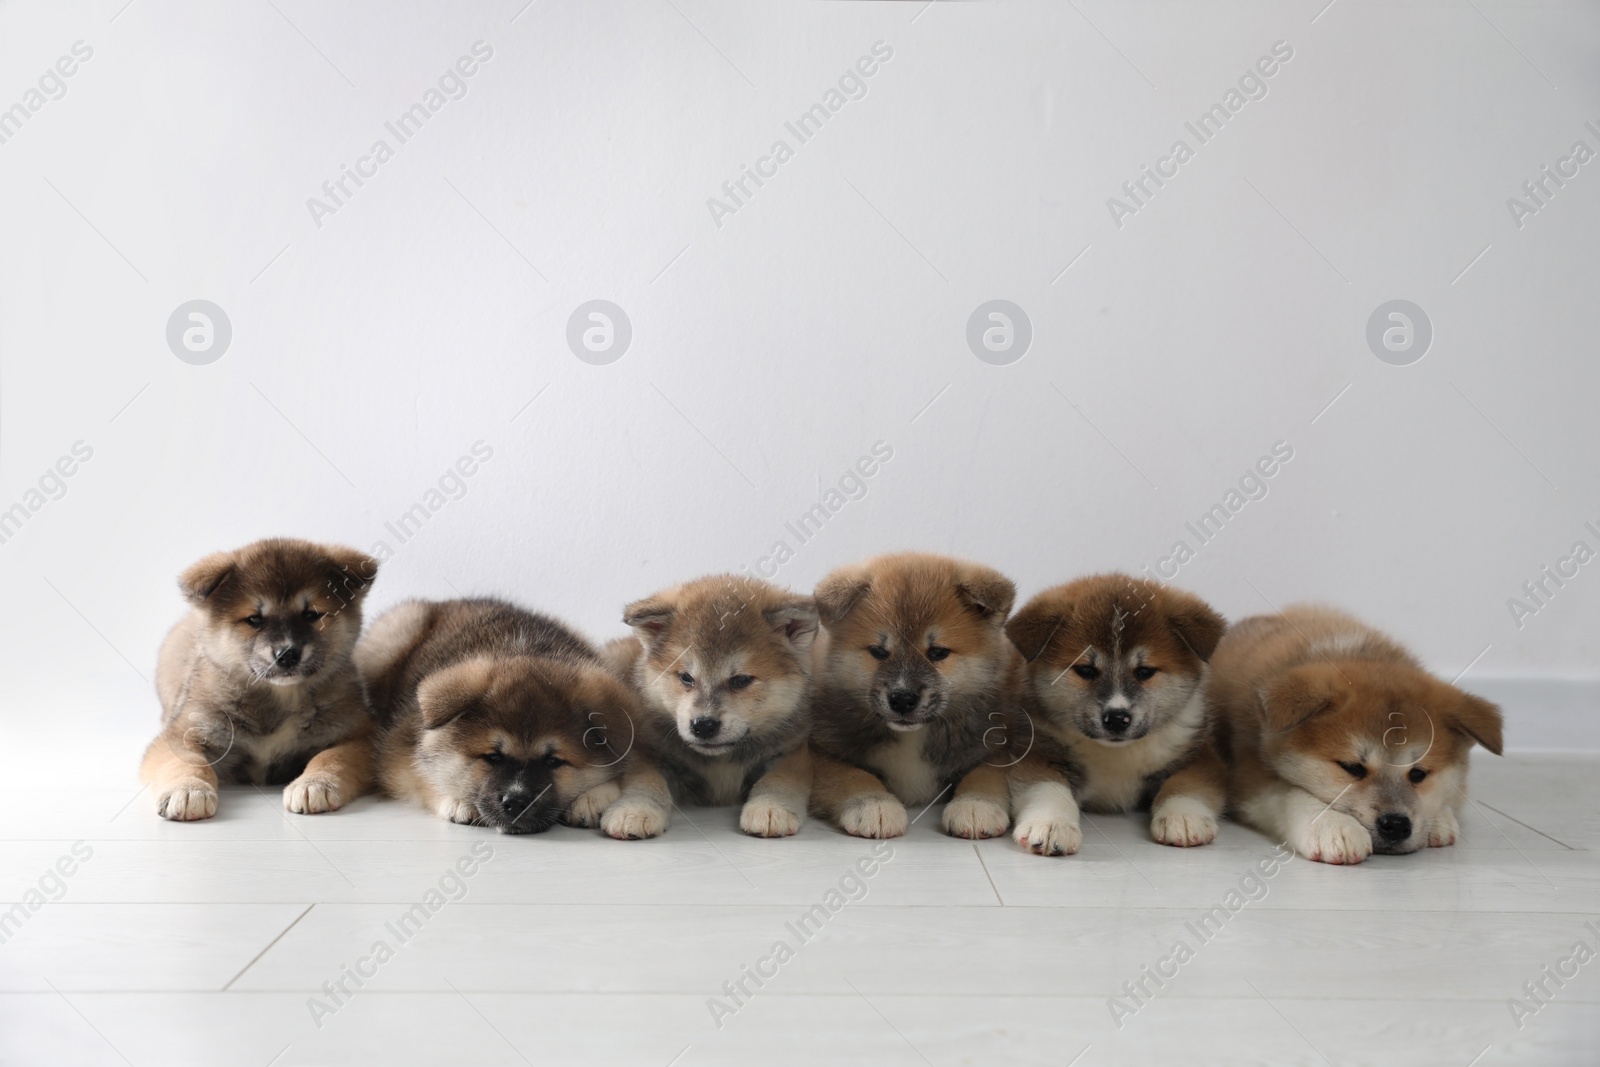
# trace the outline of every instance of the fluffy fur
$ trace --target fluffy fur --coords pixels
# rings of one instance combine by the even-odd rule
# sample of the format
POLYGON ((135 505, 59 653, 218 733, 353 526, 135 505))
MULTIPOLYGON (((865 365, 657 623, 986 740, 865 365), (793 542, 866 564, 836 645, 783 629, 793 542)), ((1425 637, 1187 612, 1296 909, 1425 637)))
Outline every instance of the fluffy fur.
POLYGON ((982 838, 1004 834, 1010 821, 1005 752, 1016 723, 1024 672, 1023 661, 1002 630, 1016 594, 1013 583, 989 567, 934 555, 908 553, 880 557, 836 570, 814 591, 825 633, 817 645, 818 671, 812 746, 815 768, 812 809, 852 835, 893 838, 908 829, 906 805, 929 805, 954 786, 942 817, 945 831, 959 837, 982 838))
POLYGON ((381 616, 357 648, 356 661, 371 684, 374 701, 385 724, 378 748, 380 780, 388 796, 412 801, 452 822, 489 826, 507 833, 543 832, 560 820, 591 827, 620 792, 614 780, 621 774, 640 709, 634 693, 604 667, 594 648, 558 621, 491 598, 439 602, 407 601, 381 616))
POLYGON ((1224 620, 1198 597, 1145 580, 1114 574, 1085 578, 1047 590, 1031 600, 1006 626, 1009 637, 1028 661, 1027 712, 1036 734, 1030 749, 1011 771, 1017 842, 1035 853, 1056 855, 1073 853, 1081 841, 1077 806, 1106 813, 1150 809, 1152 838, 1180 848, 1212 842, 1225 801, 1226 771, 1214 747, 1203 692, 1208 660, 1225 628, 1224 620))
POLYGON ((740 829, 755 836, 776 837, 797 833, 805 815, 812 777, 806 742, 810 724, 810 650, 819 625, 814 602, 761 581, 723 574, 677 586, 627 606, 623 618, 636 637, 607 647, 607 657, 642 694, 645 707, 640 733, 642 750, 624 780, 622 798, 605 813, 601 827, 618 839, 652 837, 666 829, 673 799, 704 806, 742 803, 740 829))
POLYGON ((1280 615, 1247 619, 1227 634, 1214 654, 1208 696, 1219 716, 1218 735, 1230 762, 1229 805, 1234 816, 1293 847, 1306 858, 1337 864, 1361 862, 1373 852, 1400 853, 1453 844, 1458 834, 1457 810, 1464 799, 1469 750, 1476 743, 1499 755, 1502 747, 1502 721, 1498 707, 1429 675, 1406 650, 1389 638, 1346 614, 1323 607, 1295 606, 1280 615))
POLYGON ((140 778, 151 787, 159 815, 179 822, 209 818, 217 812, 219 781, 287 785, 282 796, 287 810, 309 814, 335 810, 370 787, 372 717, 362 683, 350 657, 361 628, 361 605, 378 567, 375 561, 353 549, 292 539, 271 539, 203 558, 184 571, 177 582, 192 610, 167 634, 160 651, 155 683, 163 710, 162 731, 145 752, 140 778))

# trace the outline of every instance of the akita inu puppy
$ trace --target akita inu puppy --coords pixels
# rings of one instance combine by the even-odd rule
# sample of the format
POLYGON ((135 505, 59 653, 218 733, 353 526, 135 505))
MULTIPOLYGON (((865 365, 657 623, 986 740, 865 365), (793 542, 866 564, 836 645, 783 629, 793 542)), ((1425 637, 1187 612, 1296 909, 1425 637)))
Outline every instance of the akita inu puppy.
POLYGON ((159 815, 182 822, 209 818, 217 812, 219 780, 263 784, 289 783, 282 794, 285 807, 296 814, 332 811, 363 793, 372 783, 371 738, 374 720, 351 654, 361 628, 361 604, 376 573, 377 562, 353 549, 292 539, 270 539, 201 559, 182 573, 178 585, 192 608, 162 642, 156 676, 164 728, 144 755, 140 779, 151 786, 159 815))
POLYGON ((489 826, 506 833, 541 833, 563 818, 574 825, 595 826, 604 807, 619 795, 616 784, 641 711, 636 695, 603 665, 592 645, 556 620, 492 598, 438 602, 406 601, 380 616, 354 653, 385 726, 378 746, 380 779, 388 796, 412 801, 452 822, 489 826))
POLYGON ((674 587, 626 607, 622 621, 634 629, 635 639, 620 639, 607 647, 607 657, 642 694, 646 711, 640 729, 641 751, 624 781, 622 798, 605 812, 601 828, 618 838, 648 838, 666 829, 673 799, 700 805, 741 804, 740 828, 762 838, 796 834, 805 816, 812 779, 806 740, 810 724, 810 650, 819 625, 815 602, 758 580, 724 574, 674 587))
POLYGON ((1240 622, 1224 637, 1212 659, 1208 696, 1219 716, 1218 737, 1230 762, 1229 806, 1232 814, 1311 859, 1334 864, 1360 863, 1374 851, 1395 854, 1454 844, 1459 831, 1457 810, 1464 801, 1469 751, 1475 742, 1498 755, 1502 749, 1502 719, 1498 707, 1431 676, 1400 644, 1348 615, 1332 609, 1302 605, 1240 622))
POLYGON ((1008 634, 1029 663, 1027 711, 1036 732, 1029 754, 1012 769, 1017 843, 1039 854, 1071 854, 1081 841, 1078 806, 1094 812, 1151 811, 1150 833, 1157 842, 1182 847, 1212 842, 1226 800, 1226 770, 1213 744, 1203 688, 1209 659, 1226 626, 1223 618, 1197 597, 1145 580, 1114 574, 1081 579, 1037 594, 1007 625, 1008 634))
POLYGON ((815 768, 812 809, 852 835, 878 838, 902 835, 909 825, 905 805, 927 806, 954 788, 943 814, 943 828, 955 837, 984 838, 1003 835, 1009 824, 1005 752, 1016 723, 1024 676, 1023 659, 1005 636, 1003 625, 1016 595, 1013 582, 986 566, 933 555, 904 552, 844 567, 827 576, 814 591, 825 632, 817 644, 818 672, 812 739, 815 768))

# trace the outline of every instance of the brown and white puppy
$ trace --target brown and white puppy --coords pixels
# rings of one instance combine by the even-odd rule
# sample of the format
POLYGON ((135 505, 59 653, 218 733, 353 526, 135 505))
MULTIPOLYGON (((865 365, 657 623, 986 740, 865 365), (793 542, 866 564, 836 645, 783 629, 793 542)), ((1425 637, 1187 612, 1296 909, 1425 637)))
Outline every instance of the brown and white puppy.
POLYGON ((269 539, 200 559, 180 575, 178 585, 192 608, 163 641, 155 681, 163 709, 163 729, 144 755, 140 779, 151 786, 159 815, 179 822, 206 819, 217 813, 219 781, 286 785, 282 800, 289 811, 308 814, 334 810, 363 793, 372 783, 371 738, 374 724, 360 677, 350 658, 361 628, 361 604, 377 571, 377 562, 353 549, 293 539, 269 539))
POLYGON ((1241 622, 1225 636, 1213 656, 1208 698, 1219 716, 1218 736, 1230 764, 1229 809, 1237 818, 1286 843, 1307 858, 1335 864, 1359 863, 1374 851, 1395 854, 1454 844, 1458 833, 1457 808, 1464 801, 1469 752, 1474 742, 1499 755, 1502 748, 1502 718, 1498 707, 1431 676, 1400 644, 1348 615, 1329 608, 1303 605, 1241 622))
POLYGON ((909 825, 905 805, 927 806, 954 787, 943 813, 943 828, 955 837, 998 837, 1010 826, 1005 751, 1016 722, 1024 675, 1023 661, 1002 630, 1016 593, 1012 582, 989 567, 929 554, 903 553, 840 568, 824 579, 814 591, 825 632, 817 647, 818 671, 812 742, 815 763, 812 810, 854 836, 883 838, 902 835, 909 825))
POLYGON ((1078 806, 1096 812, 1151 811, 1150 835, 1160 843, 1183 847, 1211 843, 1226 800, 1226 771, 1214 746, 1203 690, 1209 659, 1226 626, 1224 620, 1199 598, 1147 580, 1109 573, 1051 588, 1033 598, 1007 625, 1008 634, 1029 663, 1027 712, 1036 731, 1030 751, 1012 770, 1017 842, 1037 854, 1071 854, 1081 841, 1078 806))
POLYGON ((591 827, 619 792, 617 784, 640 712, 636 695, 604 667, 592 645, 556 620, 492 598, 436 602, 406 601, 382 615, 356 648, 356 660, 368 680, 384 729, 378 745, 380 780, 388 796, 412 801, 450 821, 491 827, 507 833, 543 832, 560 820, 591 827))
POLYGON ((646 712, 640 730, 641 750, 624 780, 622 798, 605 812, 601 825, 611 836, 627 839, 652 837, 666 829, 674 799, 703 806, 741 803, 740 828, 754 836, 777 837, 797 833, 806 814, 812 772, 806 742, 810 726, 810 651, 819 623, 813 600, 748 577, 721 574, 680 585, 629 605, 622 616, 636 636, 608 645, 607 656, 642 694, 646 712))

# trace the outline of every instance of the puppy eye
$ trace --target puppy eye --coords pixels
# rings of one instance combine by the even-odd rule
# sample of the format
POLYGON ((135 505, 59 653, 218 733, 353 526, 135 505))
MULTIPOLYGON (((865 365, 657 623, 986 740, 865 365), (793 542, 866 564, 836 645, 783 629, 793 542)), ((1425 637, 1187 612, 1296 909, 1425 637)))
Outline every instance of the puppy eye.
POLYGON ((1409 780, 1414 784, 1422 782, 1428 776, 1428 771, 1418 767, 1413 767, 1408 774, 1409 780))
POLYGON ((1099 677, 1100 673, 1099 669, 1095 666, 1083 664, 1073 666, 1073 671, 1080 677, 1086 680, 1094 680, 1099 677))
POLYGON ((1359 780, 1365 778, 1368 772, 1366 767, 1359 763, 1339 761, 1338 765, 1353 777, 1359 780))
POLYGON ((694 678, 689 672, 680 672, 678 678, 685 688, 693 688, 694 684, 694 678))
POLYGON ((326 614, 308 606, 302 613, 302 617, 308 621, 317 621, 326 614))
POLYGON ((260 629, 263 624, 263 617, 258 613, 246 617, 243 621, 248 625, 254 629, 260 629))
POLYGON ((484 754, 480 757, 483 761, 491 765, 498 765, 504 761, 504 755, 498 751, 494 751, 484 754))
POLYGON ((751 685, 755 679, 751 676, 744 674, 740 674, 731 677, 728 681, 728 688, 736 691, 744 689, 751 685))
POLYGON ((544 759, 544 764, 552 769, 567 765, 568 762, 555 753, 550 753, 544 759))
POLYGON ((951 649, 941 646, 931 646, 927 652, 927 658, 931 661, 937 662, 948 658, 951 654, 951 649))
POLYGON ((882 661, 889 658, 889 651, 883 645, 874 645, 868 647, 867 651, 874 659, 882 661))
POLYGON ((1149 666, 1139 666, 1133 672, 1133 676, 1140 681, 1147 681, 1157 673, 1157 669, 1149 666))

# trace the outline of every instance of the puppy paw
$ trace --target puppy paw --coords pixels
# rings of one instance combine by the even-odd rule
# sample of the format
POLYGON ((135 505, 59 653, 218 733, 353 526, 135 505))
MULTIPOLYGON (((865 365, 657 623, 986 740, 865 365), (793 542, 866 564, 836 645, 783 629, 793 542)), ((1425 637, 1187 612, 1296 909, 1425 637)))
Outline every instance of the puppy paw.
POLYGON ((602 830, 612 838, 626 840, 653 838, 666 830, 668 823, 667 813, 652 805, 636 801, 616 802, 605 810, 600 823, 602 830))
POLYGON ((331 777, 316 775, 303 775, 286 786, 283 792, 283 804, 288 811, 300 814, 314 814, 332 811, 342 807, 344 802, 339 783, 331 777))
POLYGON ((182 779, 161 790, 156 799, 157 812, 161 817, 175 821, 196 821, 214 817, 218 806, 218 793, 214 787, 200 779, 182 779))
POLYGON ((1081 828, 1075 823, 1042 819, 1026 819, 1019 822, 1013 834, 1014 840, 1022 847, 1035 854, 1045 856, 1059 856, 1075 854, 1082 844, 1081 828))
POLYGON ((851 799, 840 809, 838 818, 841 829, 854 836, 870 838, 888 838, 902 836, 908 828, 908 818, 904 807, 898 799, 888 794, 874 794, 851 799))
POLYGON ((1371 834, 1353 817, 1330 809, 1323 813, 1299 834, 1294 846, 1300 854, 1311 860, 1339 865, 1361 863, 1372 853, 1371 834))
POLYGON ((1178 847, 1192 847, 1211 843, 1216 838, 1217 822, 1214 813, 1203 803, 1194 797, 1178 796, 1166 801, 1153 813, 1150 826, 1151 835, 1157 843, 1178 847))
POLYGON ((743 806, 740 815, 740 829, 750 835, 767 838, 789 836, 798 833, 803 817, 770 798, 764 796, 749 799, 743 806))
POLYGON ((614 781, 601 784, 582 794, 573 801, 565 815, 566 824, 577 827, 592 828, 599 825, 604 811, 621 796, 621 787, 614 781))
POLYGON ((1444 808, 1432 821, 1429 826, 1428 843, 1429 847, 1444 847, 1453 845, 1456 841, 1459 833, 1459 824, 1455 814, 1450 808, 1444 808))
POLYGON ((479 813, 474 805, 468 801, 451 798, 447 798, 440 801, 436 809, 438 815, 450 822, 462 824, 470 824, 476 822, 479 817, 479 813))
POLYGON ((953 799, 946 805, 942 815, 942 825, 946 833, 952 836, 969 839, 986 839, 1004 835, 1010 824, 1010 815, 1006 807, 989 797, 966 796, 953 799))

